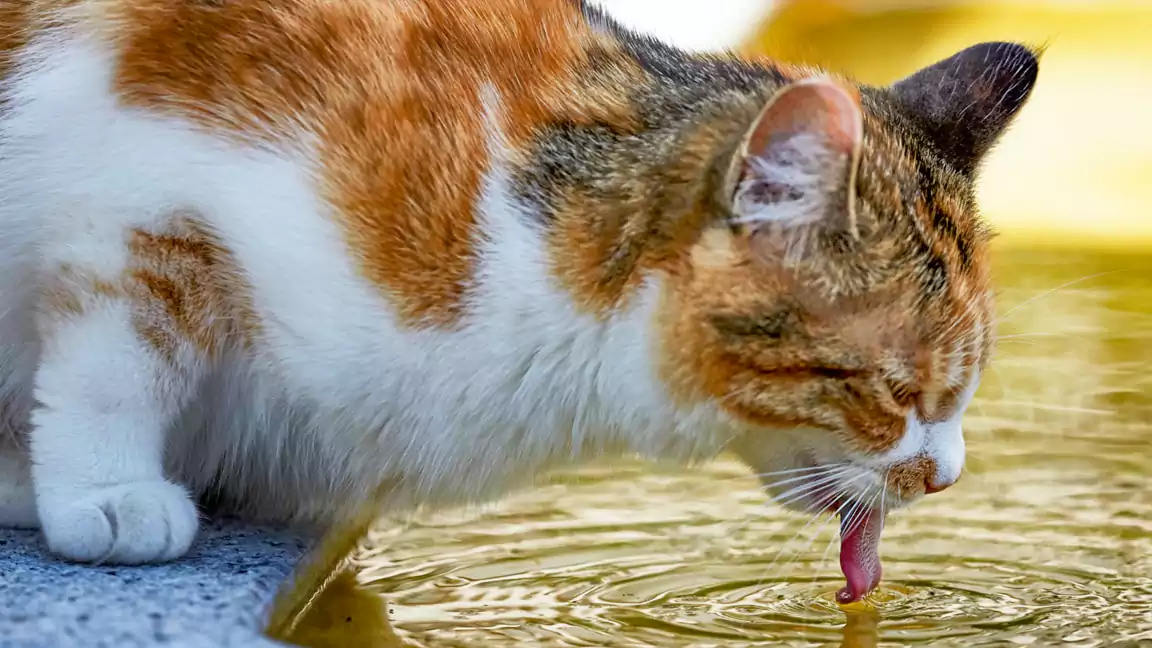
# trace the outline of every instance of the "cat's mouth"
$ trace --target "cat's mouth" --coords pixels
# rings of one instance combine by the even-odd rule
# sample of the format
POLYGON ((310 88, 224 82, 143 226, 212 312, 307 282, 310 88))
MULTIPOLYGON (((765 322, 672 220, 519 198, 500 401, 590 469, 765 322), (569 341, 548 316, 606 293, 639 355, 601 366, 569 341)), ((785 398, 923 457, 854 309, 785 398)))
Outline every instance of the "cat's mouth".
POLYGON ((878 586, 882 576, 882 567, 879 552, 879 544, 888 509, 875 506, 864 506, 843 495, 792 502, 816 511, 836 510, 840 518, 840 565, 847 584, 836 593, 838 603, 845 604, 859 601, 878 586))
POLYGON ((885 511, 881 508, 870 508, 861 510, 841 511, 840 530, 841 540, 840 565, 847 582, 845 587, 837 591, 836 598, 839 603, 846 604, 858 601, 878 586, 882 575, 882 568, 879 553, 879 543, 885 519, 885 511))
POLYGON ((863 598, 878 586, 882 576, 882 567, 879 552, 879 545, 887 513, 892 507, 866 505, 856 497, 839 493, 820 496, 808 495, 796 498, 787 504, 797 509, 820 512, 834 510, 840 518, 840 565, 847 584, 836 593, 836 600, 842 604, 853 603, 863 598))
POLYGON ((847 604, 861 600, 879 585, 882 575, 879 545, 887 513, 908 502, 900 497, 874 497, 877 492, 884 492, 883 478, 861 464, 846 468, 848 462, 841 460, 820 460, 814 452, 805 451, 780 465, 751 461, 750 465, 767 466, 778 470, 765 472, 760 475, 771 498, 787 508, 812 515, 822 515, 833 510, 840 517, 840 566, 847 584, 836 593, 838 603, 847 604))

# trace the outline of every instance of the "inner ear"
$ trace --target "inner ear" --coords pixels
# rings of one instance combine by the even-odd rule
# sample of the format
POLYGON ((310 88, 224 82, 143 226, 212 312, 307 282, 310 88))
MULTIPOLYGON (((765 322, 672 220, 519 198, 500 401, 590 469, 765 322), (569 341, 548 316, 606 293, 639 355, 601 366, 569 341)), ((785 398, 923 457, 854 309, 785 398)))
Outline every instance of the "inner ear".
POLYGON ((825 78, 812 78, 793 83, 777 91, 748 130, 732 161, 728 185, 735 225, 742 226, 749 235, 776 235, 777 243, 799 230, 837 230, 855 235, 855 176, 859 163, 863 134, 863 116, 858 92, 825 78))
POLYGON ((925 68, 894 84, 894 94, 914 120, 919 123, 942 154, 961 173, 972 175, 983 157, 994 144, 1030 96, 1037 79, 1039 67, 1038 52, 1016 43, 990 42, 973 46, 935 64, 925 68))

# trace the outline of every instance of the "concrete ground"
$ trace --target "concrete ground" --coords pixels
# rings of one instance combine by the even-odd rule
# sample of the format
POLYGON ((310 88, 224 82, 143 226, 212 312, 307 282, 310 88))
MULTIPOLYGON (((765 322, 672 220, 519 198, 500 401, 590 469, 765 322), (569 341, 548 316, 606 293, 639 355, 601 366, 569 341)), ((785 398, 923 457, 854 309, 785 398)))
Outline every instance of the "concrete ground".
POLYGON ((131 648, 161 646, 171 648, 259 648, 283 646, 260 635, 273 595, 308 548, 304 540, 284 533, 241 526, 227 522, 206 523, 189 556, 170 564, 134 567, 74 565, 47 556, 38 532, 0 529, 0 648, 131 648))

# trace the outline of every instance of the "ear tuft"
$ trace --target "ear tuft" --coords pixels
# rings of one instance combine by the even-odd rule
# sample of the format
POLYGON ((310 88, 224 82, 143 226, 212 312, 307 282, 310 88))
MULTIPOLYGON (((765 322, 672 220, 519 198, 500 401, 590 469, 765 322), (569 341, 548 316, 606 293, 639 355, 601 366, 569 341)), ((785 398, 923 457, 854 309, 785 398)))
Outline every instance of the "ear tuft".
POLYGON ((834 229, 855 234, 854 181, 863 135, 863 116, 858 94, 828 79, 816 78, 803 80, 784 87, 772 97, 748 132, 733 161, 731 175, 733 224, 744 227, 763 242, 765 233, 792 251, 794 239, 807 239, 814 228, 834 229))

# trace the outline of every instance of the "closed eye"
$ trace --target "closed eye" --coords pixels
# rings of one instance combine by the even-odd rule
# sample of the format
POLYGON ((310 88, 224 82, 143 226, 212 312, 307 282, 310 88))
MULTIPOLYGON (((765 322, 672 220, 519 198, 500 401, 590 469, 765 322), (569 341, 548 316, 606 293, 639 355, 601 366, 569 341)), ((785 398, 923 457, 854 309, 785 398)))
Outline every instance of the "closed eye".
POLYGON ((777 376, 790 376, 800 378, 825 378, 843 381, 858 377, 866 372, 857 369, 833 366, 807 365, 794 365, 759 369, 762 373, 777 376))

